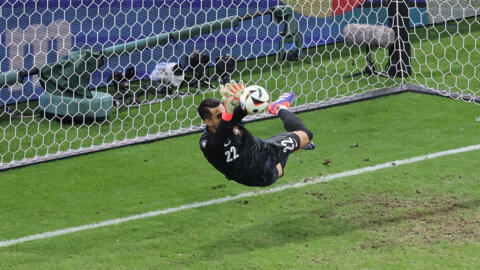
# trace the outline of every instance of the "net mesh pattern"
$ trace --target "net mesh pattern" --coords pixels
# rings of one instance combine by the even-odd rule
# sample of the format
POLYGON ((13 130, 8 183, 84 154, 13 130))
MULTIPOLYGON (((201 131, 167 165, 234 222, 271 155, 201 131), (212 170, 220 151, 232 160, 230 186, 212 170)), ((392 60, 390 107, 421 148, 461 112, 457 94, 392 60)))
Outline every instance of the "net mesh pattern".
MULTIPOLYGON (((408 34, 411 51, 408 65, 412 72, 407 76, 393 77, 388 75, 392 51, 390 47, 367 46, 354 42, 345 42, 343 31, 347 25, 357 24, 390 28, 392 20, 387 1, 354 0, 346 1, 323 0, 309 1, 116 1, 79 1, 74 5, 67 1, 32 1, 10 0, 0 3, 0 28, 2 39, 0 46, 0 169, 66 156, 199 131, 203 124, 196 111, 198 104, 206 97, 219 97, 218 85, 231 79, 242 80, 247 85, 260 85, 269 91, 273 99, 287 91, 294 91, 297 95, 293 108, 312 109, 320 103, 332 101, 375 90, 411 84, 455 98, 473 101, 480 95, 480 18, 480 0, 437 0, 409 1, 408 34)), ((257 114, 248 119, 267 118, 268 114, 257 114)), ((366 32, 356 33, 367 39, 366 32)), ((400 38, 395 31, 395 39, 400 38)))

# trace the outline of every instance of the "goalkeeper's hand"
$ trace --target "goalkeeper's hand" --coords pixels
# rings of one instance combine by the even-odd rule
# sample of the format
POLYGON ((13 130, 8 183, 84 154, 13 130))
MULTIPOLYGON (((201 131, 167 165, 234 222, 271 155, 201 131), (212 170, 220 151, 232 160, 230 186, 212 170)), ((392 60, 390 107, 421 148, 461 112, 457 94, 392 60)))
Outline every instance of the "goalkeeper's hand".
POLYGON ((233 113, 234 108, 240 104, 240 97, 243 92, 245 88, 242 81, 239 82, 241 83, 236 83, 236 82, 232 80, 232 82, 224 85, 220 85, 220 93, 222 97, 222 102, 224 105, 228 113, 233 113))
POLYGON ((222 98, 222 102, 225 108, 225 111, 229 114, 233 114, 234 109, 239 105, 237 103, 232 96, 230 96, 228 97, 222 98))

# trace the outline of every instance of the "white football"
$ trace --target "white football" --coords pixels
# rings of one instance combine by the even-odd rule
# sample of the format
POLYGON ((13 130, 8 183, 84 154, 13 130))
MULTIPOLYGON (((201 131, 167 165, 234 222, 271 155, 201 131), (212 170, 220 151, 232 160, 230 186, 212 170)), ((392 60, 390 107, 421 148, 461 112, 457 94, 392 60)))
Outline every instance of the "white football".
POLYGON ((252 85, 254 86, 249 86, 245 88, 245 89, 240 97, 240 104, 242 109, 249 113, 261 113, 266 109, 270 102, 270 96, 268 92, 263 87, 256 85, 252 85))

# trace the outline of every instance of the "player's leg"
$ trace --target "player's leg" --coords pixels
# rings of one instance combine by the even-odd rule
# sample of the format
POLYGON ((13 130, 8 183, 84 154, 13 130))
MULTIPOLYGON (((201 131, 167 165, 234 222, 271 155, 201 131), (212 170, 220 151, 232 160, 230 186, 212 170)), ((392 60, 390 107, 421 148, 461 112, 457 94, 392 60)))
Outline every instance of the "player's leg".
MULTIPOLYGON (((297 136, 300 138, 300 147, 303 149, 308 150, 312 150, 316 147, 315 146, 312 141, 311 143, 311 138, 308 134, 307 132, 297 130, 292 132, 298 135, 297 136)), ((312 136, 313 137, 313 134, 309 131, 308 131, 312 136)))
POLYGON ((300 140, 300 144, 302 148, 306 146, 310 143, 313 137, 313 133, 306 127, 301 119, 296 115, 292 112, 285 108, 278 110, 277 116, 283 121, 285 130, 289 132, 293 132, 299 136, 300 140))
POLYGON ((283 168, 281 164, 282 163, 278 163, 276 166, 276 169, 278 173, 278 176, 279 178, 283 176, 283 168))
POLYGON ((295 95, 293 92, 283 94, 275 101, 270 104, 267 110, 271 113, 277 115, 283 121, 285 129, 290 132, 293 132, 299 136, 300 140, 300 147, 310 150, 314 149, 314 145, 311 141, 313 137, 313 133, 308 129, 306 127, 301 119, 296 115, 292 112, 288 110, 288 108, 295 97, 295 95))
POLYGON ((276 169, 278 173, 278 178, 282 177, 283 175, 283 168, 285 167, 288 160, 288 155, 284 157, 284 159, 277 164, 276 169))

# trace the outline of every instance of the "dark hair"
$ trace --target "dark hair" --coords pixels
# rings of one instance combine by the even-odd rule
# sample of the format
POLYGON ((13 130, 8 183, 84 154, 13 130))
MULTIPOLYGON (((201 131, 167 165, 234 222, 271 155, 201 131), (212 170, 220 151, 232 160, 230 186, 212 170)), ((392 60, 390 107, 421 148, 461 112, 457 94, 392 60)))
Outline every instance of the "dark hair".
POLYGON ((208 118, 211 118, 211 114, 210 109, 213 108, 214 108, 220 105, 220 100, 215 98, 208 98, 203 100, 197 109, 197 111, 200 117, 204 120, 208 118))

